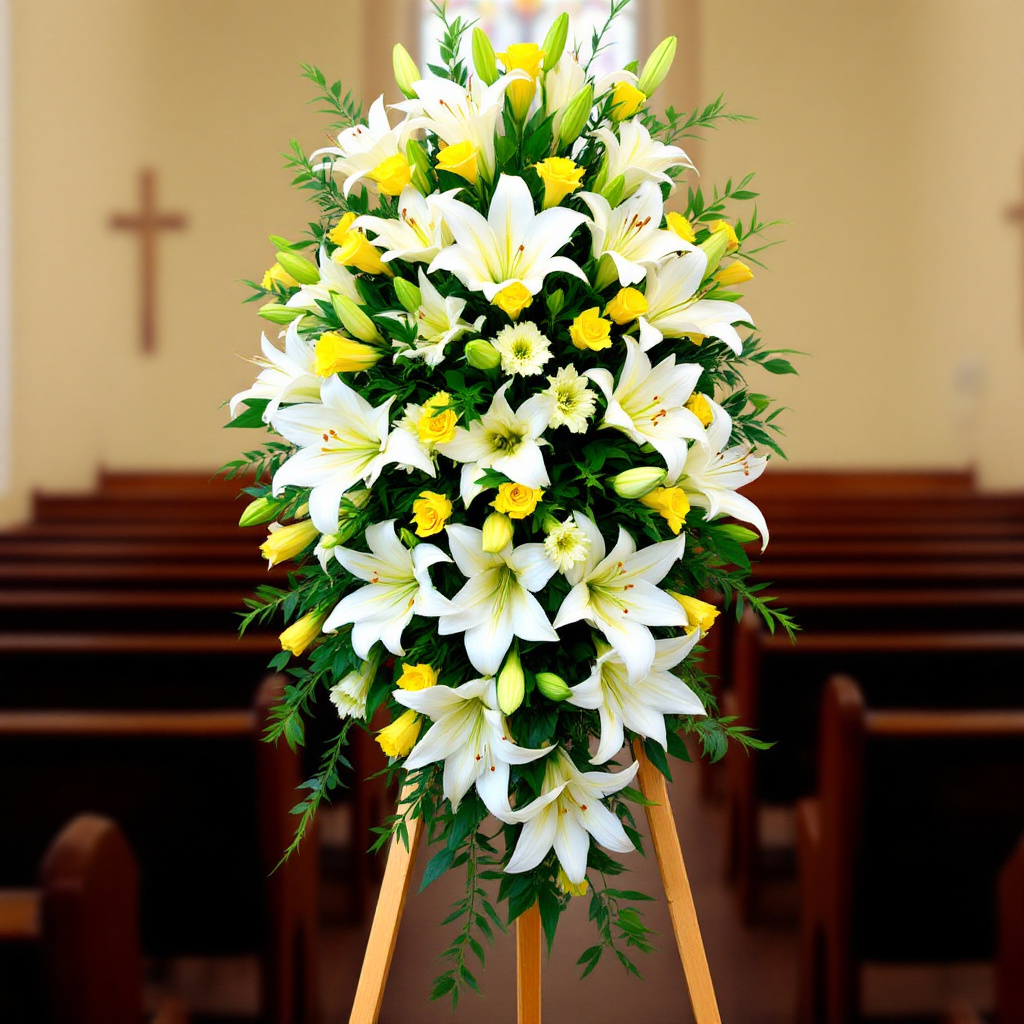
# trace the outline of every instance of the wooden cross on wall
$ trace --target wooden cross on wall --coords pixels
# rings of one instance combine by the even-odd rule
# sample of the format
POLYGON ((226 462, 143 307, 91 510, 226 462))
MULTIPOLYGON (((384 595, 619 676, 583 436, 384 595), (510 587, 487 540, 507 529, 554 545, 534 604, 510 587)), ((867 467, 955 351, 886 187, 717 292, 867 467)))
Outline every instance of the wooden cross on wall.
POLYGON ((145 168, 140 173, 140 213, 115 213, 110 216, 110 225, 112 229, 138 231, 141 250, 139 263, 141 279, 140 314, 140 338, 141 348, 144 353, 152 353, 156 346, 156 289, 158 232, 163 229, 180 230, 187 226, 187 219, 183 213, 158 213, 156 198, 156 172, 151 168, 145 168))

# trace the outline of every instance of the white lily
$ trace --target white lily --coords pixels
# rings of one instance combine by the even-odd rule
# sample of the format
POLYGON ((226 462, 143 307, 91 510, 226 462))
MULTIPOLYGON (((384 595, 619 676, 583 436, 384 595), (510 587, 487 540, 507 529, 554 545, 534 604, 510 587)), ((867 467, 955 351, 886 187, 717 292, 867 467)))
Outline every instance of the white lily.
POLYGON ((615 852, 623 853, 634 849, 619 820, 602 802, 604 798, 623 789, 633 781, 639 766, 637 761, 621 772, 580 772, 564 750, 560 749, 546 763, 541 797, 520 811, 513 812, 513 821, 525 821, 524 827, 505 871, 511 873, 525 872, 537 866, 552 848, 570 883, 579 884, 585 877, 591 835, 599 845, 615 852))
POLYGON ((464 642, 469 660, 479 672, 490 675, 497 673, 514 636, 525 640, 557 642, 559 638, 533 593, 543 588, 557 568, 546 555, 542 544, 530 543, 514 548, 510 544, 497 554, 483 551, 481 530, 455 523, 446 528, 454 561, 468 581, 452 599, 450 610, 441 615, 437 631, 443 636, 465 631, 464 642))
POLYGON ((399 341, 392 342, 396 348, 395 361, 402 358, 423 360, 426 365, 432 368, 440 364, 444 358, 447 346, 468 332, 479 330, 485 319, 482 315, 473 323, 460 318, 466 306, 466 300, 453 296, 444 297, 435 287, 420 267, 417 275, 422 299, 414 318, 417 328, 417 340, 412 348, 399 341))
POLYGON ((694 299, 706 271, 706 256, 699 248, 685 244, 683 255, 649 271, 645 295, 649 309, 639 319, 641 347, 646 351, 661 341, 664 336, 676 338, 694 334, 719 338, 738 354, 742 353, 742 341, 733 324, 740 322, 753 323, 750 314, 739 304, 725 300, 694 299))
POLYGON ((586 219, 584 215, 562 207, 554 207, 536 214, 528 186, 521 177, 501 174, 486 219, 474 208, 456 199, 439 197, 436 201, 456 241, 438 254, 428 268, 428 273, 441 269, 452 271, 470 291, 481 291, 489 303, 499 291, 512 284, 521 284, 532 296, 540 292, 546 275, 559 271, 568 273, 586 282, 587 278, 574 261, 554 254, 568 243, 573 233, 586 219))
POLYGON ((727 448, 732 431, 732 420, 728 413, 710 398, 706 399, 713 412, 713 419, 706 432, 707 445, 703 446, 694 445, 687 454, 686 462, 674 485, 682 488, 693 506, 705 509, 709 520, 721 515, 728 515, 752 525, 761 533, 763 551, 769 541, 769 530, 763 514, 751 500, 737 493, 738 488, 750 483, 762 475, 767 464, 767 458, 753 455, 750 446, 742 445, 727 448))
POLYGON ((424 197, 411 183, 404 188, 399 198, 397 219, 363 215, 355 219, 351 226, 353 230, 369 231, 376 234, 372 244, 384 250, 381 256, 383 262, 399 259, 404 261, 429 263, 451 239, 450 233, 445 230, 442 214, 435 202, 439 197, 451 198, 460 190, 456 189, 424 197))
POLYGON ((599 261, 606 255, 614 266, 613 272, 599 268, 596 287, 605 287, 617 277, 623 286, 635 285, 647 275, 647 264, 657 263, 685 247, 687 243, 672 231, 659 228, 663 217, 663 203, 660 188, 655 181, 644 181, 630 198, 612 210, 606 198, 598 193, 582 192, 578 194, 591 210, 592 218, 588 223, 592 238, 592 256, 599 261))
POLYGON ((608 404, 600 426, 620 430, 641 446, 649 442, 665 460, 670 479, 679 476, 687 455, 686 438, 696 439, 702 444, 707 443, 704 428, 697 416, 683 406, 690 397, 702 371, 698 364, 676 363, 673 354, 652 368, 650 360, 634 339, 627 337, 623 339, 627 357, 616 385, 608 369, 596 368, 585 372, 605 394, 608 404))
POLYGON ((513 481, 535 489, 547 486, 550 481, 538 441, 549 423, 552 412, 552 399, 542 394, 533 396, 513 412, 504 395, 511 384, 509 380, 496 392, 487 412, 467 428, 458 427, 453 441, 437 445, 437 451, 454 461, 464 463, 461 481, 461 497, 467 507, 484 488, 475 481, 481 470, 491 468, 506 475, 513 481))
POLYGON ((591 676, 571 689, 573 694, 566 702, 579 707, 600 711, 600 743, 590 763, 602 764, 616 755, 624 744, 624 727, 641 736, 653 739, 664 748, 668 744, 664 718, 665 714, 704 715, 706 711, 697 695, 671 670, 687 656, 698 641, 700 630, 694 630, 691 634, 655 641, 655 655, 651 670, 638 682, 630 682, 625 664, 615 649, 597 641, 598 657, 591 676))
MULTIPOLYGON (((313 165, 312 170, 317 171, 326 169, 335 174, 344 176, 343 195, 348 196, 354 186, 387 159, 404 153, 406 140, 412 129, 408 121, 404 121, 392 129, 381 94, 368 111, 368 123, 356 125, 343 131, 338 137, 336 147, 325 147, 310 154, 311 162, 324 155, 328 158, 313 165)), ((376 184, 370 179, 364 182, 370 191, 376 191, 376 184)))
POLYGON ((300 286, 299 290, 286 302, 289 307, 304 309, 323 317, 324 312, 321 303, 330 308, 332 292, 352 300, 358 304, 363 302, 357 287, 355 276, 345 267, 330 258, 325 249, 321 246, 318 263, 320 280, 313 284, 300 286))
POLYGON ((268 403, 262 417, 266 423, 283 402, 319 402, 321 379, 314 371, 315 357, 315 340, 301 336, 294 320, 285 331, 285 347, 283 353, 262 334, 261 347, 264 356, 252 358, 252 362, 263 368, 250 388, 233 396, 229 404, 231 416, 236 417, 238 408, 246 399, 267 399, 268 403))
POLYGON ((600 127, 591 134, 604 144, 606 154, 601 173, 602 181, 609 182, 622 175, 624 179, 623 197, 630 197, 644 181, 669 184, 674 188, 674 180, 665 172, 674 167, 683 167, 693 169, 693 165, 686 153, 679 147, 667 145, 652 139, 649 131, 638 118, 619 123, 617 136, 610 128, 600 127))
POLYGON ((370 488, 386 465, 393 464, 418 468, 432 476, 436 473, 431 461, 407 432, 399 429, 389 431, 389 411, 394 398, 375 408, 334 374, 321 384, 321 404, 300 404, 277 410, 271 421, 274 429, 299 448, 277 471, 273 480, 273 495, 278 497, 288 485, 312 488, 309 498, 310 517, 322 534, 338 533, 339 503, 344 493, 361 481, 370 488))
POLYGON ((416 691, 398 690, 393 694, 396 701, 432 719, 434 723, 419 740, 404 762, 405 770, 413 770, 444 759, 443 792, 456 811, 471 786, 475 783, 478 794, 490 813, 504 822, 510 822, 513 814, 508 799, 509 765, 531 762, 552 752, 553 747, 534 749, 521 747, 512 742, 507 724, 497 705, 495 680, 489 678, 473 680, 455 688, 439 685, 416 691))
POLYGON ((589 517, 575 511, 575 522, 590 542, 585 561, 570 567, 565 573, 573 587, 560 606, 553 625, 555 629, 582 619, 599 629, 624 662, 631 683, 637 683, 650 672, 656 653, 655 641, 648 626, 683 626, 688 622, 680 604, 657 586, 683 554, 686 535, 637 550, 634 539, 620 526, 617 544, 606 557, 606 545, 599 529, 589 517))
POLYGON ((429 567, 440 562, 451 562, 449 556, 434 544, 420 543, 411 550, 401 543, 395 532, 395 520, 370 525, 365 532, 370 554, 343 547, 334 548, 335 557, 346 570, 369 584, 344 597, 335 607, 323 624, 323 632, 329 632, 349 623, 353 625, 351 639, 353 650, 364 659, 378 639, 393 655, 405 655, 401 642, 402 632, 414 615, 438 616, 450 610, 450 602, 434 589, 428 573, 429 567))

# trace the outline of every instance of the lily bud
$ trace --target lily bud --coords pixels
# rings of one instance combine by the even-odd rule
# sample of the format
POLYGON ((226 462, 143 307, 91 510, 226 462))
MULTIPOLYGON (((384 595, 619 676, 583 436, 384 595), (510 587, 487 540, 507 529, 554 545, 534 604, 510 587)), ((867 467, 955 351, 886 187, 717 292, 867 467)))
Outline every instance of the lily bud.
POLYGON ((330 297, 335 312, 345 328, 351 335, 359 340, 369 343, 381 341, 381 336, 374 323, 353 300, 332 291, 330 297))
POLYGON ((705 273, 705 279, 711 276, 717 268, 728 247, 728 237, 725 231, 713 231, 698 247, 706 254, 707 262, 705 273))
POLYGON ((544 52, 543 69, 546 73, 553 68, 560 58, 564 50, 569 26, 569 15, 562 11, 552 24, 542 44, 542 48, 544 52))
POLYGON ((636 87, 648 97, 661 85, 668 73, 674 60, 677 46, 677 36, 671 36, 663 40, 646 61, 636 87))
POLYGON ((417 65, 403 45, 399 43, 393 48, 393 67, 396 83, 406 98, 412 99, 417 96, 412 84, 420 80, 422 76, 417 65))
POLYGON ((514 528, 510 517, 503 513, 493 512, 486 519, 483 526, 482 546, 484 551, 488 553, 498 553, 512 542, 514 528))
POLYGON ((619 497, 628 499, 637 500, 645 496, 663 483, 667 474, 666 470, 653 467, 638 467, 621 472, 607 481, 619 497))
POLYGON ((491 343, 480 339, 473 339, 465 345, 465 355, 468 363, 475 368, 487 371, 497 368, 500 363, 500 355, 491 343))
POLYGON ((271 521, 276 518, 279 510, 287 504, 288 499, 275 499, 264 496, 256 499, 249 504, 243 512, 239 520, 239 527, 247 527, 271 521))
POLYGON ((288 307, 277 303, 268 303, 259 308, 257 315, 273 323, 284 325, 288 324, 306 314, 307 310, 299 308, 288 307))
POLYGON ((561 677, 551 672, 541 672, 536 674, 535 678, 538 690, 547 698, 554 701, 563 701, 572 695, 572 691, 561 677))
POLYGON ((486 85, 490 85, 497 81, 499 75, 496 63, 496 58, 492 43, 487 35, 480 27, 475 27, 472 34, 472 58, 477 75, 486 85))
POLYGON ((556 317, 564 307, 564 291, 561 289, 557 289, 547 294, 546 303, 548 310, 552 317, 556 317))
POLYGON ((500 710, 506 715, 512 714, 521 705, 525 695, 525 677, 517 650, 514 646, 507 658, 497 678, 497 700, 500 710))
POLYGON ((319 270, 315 263, 293 251, 281 250, 276 253, 277 262, 300 284, 313 284, 319 282, 320 278, 319 270))
POLYGON ((548 534, 553 530, 562 525, 557 518, 549 513, 545 513, 541 522, 541 527, 544 533, 548 534))
POLYGON ((407 528, 403 527, 399 531, 399 537, 403 544, 410 550, 416 547, 421 542, 407 528))
POLYGON ((565 110, 559 130, 559 141, 561 146, 568 146, 578 138, 586 126, 589 119, 593 102, 593 85, 587 84, 571 100, 565 110))
POLYGON ((287 650, 294 656, 299 657, 306 649, 321 633, 322 626, 327 617, 327 612, 314 609, 301 617, 289 626, 281 633, 279 638, 283 650, 287 650))
POLYGON ((403 307, 410 313, 416 314, 422 301, 421 290, 415 285, 401 278, 395 278, 393 282, 397 298, 403 307))
POLYGON ((624 176, 620 174, 613 179, 602 189, 602 193, 612 208, 618 206, 622 198, 625 184, 624 176))
POLYGON ((411 181, 415 188, 425 195, 433 191, 433 174, 429 157, 422 143, 415 140, 409 140, 406 145, 406 158, 410 166, 412 176, 411 181))

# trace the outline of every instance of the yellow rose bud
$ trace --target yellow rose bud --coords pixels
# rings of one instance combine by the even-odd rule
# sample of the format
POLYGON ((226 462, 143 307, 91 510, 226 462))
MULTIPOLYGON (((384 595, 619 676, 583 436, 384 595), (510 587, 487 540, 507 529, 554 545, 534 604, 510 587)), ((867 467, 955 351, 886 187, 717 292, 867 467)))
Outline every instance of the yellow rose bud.
POLYGON ((694 414, 705 428, 709 426, 713 420, 713 411, 707 399, 702 393, 695 392, 686 403, 684 407, 694 414))
POLYGON ((417 741, 421 728, 422 720, 417 712, 409 708, 401 716, 386 727, 378 732, 376 739, 385 754, 389 757, 403 757, 409 754, 417 741))
POLYGON ((506 91, 514 116, 520 121, 525 120, 536 91, 536 81, 540 74, 545 52, 535 43, 510 44, 505 52, 497 55, 503 62, 507 71, 520 70, 530 76, 530 80, 518 80, 511 82, 506 91))
POLYGON ((612 96, 611 117, 617 122, 631 117, 637 113, 646 102, 647 96, 638 88, 628 81, 618 82, 614 88, 612 96))
POLYGON ((336 245, 339 245, 345 238, 357 216, 355 212, 348 212, 342 216, 339 222, 331 231, 328 235, 328 239, 336 245))
POLYGON ((490 302, 504 311, 514 322, 523 311, 532 304, 533 296, 521 282, 516 281, 507 285, 498 292, 490 302))
POLYGON ((534 512, 538 503, 543 497, 543 490, 512 482, 507 482, 499 485, 497 498, 489 504, 498 512, 506 514, 512 519, 522 519, 534 512))
POLYGON ((438 678, 438 671, 431 666, 426 664, 411 665, 403 663, 402 674, 396 682, 399 687, 405 690, 414 691, 422 690, 436 685, 438 678))
POLYGON ((657 511, 667 521, 670 528, 674 534, 678 534, 684 524, 686 515, 690 509, 690 503, 683 490, 677 487, 660 487, 640 499, 641 503, 657 511))
POLYGON ((702 635, 707 634, 720 613, 718 609, 713 605, 693 597, 669 591, 669 595, 675 599, 683 608, 688 618, 688 632, 695 628, 699 628, 702 635))
POLYGON ((611 327, 611 321, 600 317, 600 307, 593 307, 584 311, 575 318, 569 329, 572 344, 577 348, 582 350, 587 349, 598 351, 610 347, 611 343, 610 335, 611 327))
POLYGON ((576 897, 585 896, 588 890, 588 883, 586 877, 579 883, 573 883, 563 869, 559 866, 557 878, 558 885, 561 891, 572 897, 576 897))
POLYGON ((545 187, 545 194, 543 204, 544 209, 556 206, 567 196, 581 187, 585 169, 578 167, 572 159, 561 157, 550 157, 533 165, 545 187))
POLYGON ((714 276, 715 281, 724 286, 730 286, 743 283, 752 279, 754 275, 752 270, 741 261, 735 260, 717 271, 714 276))
POLYGON ((476 184, 478 177, 478 160, 479 148, 469 141, 466 141, 447 146, 439 151, 436 162, 439 170, 446 170, 463 178, 471 184, 476 184))
POLYGON ((326 332, 316 341, 314 372, 323 379, 339 372, 357 372, 367 370, 380 360, 382 353, 374 347, 343 336, 335 332, 326 332))
POLYGON ((667 228, 684 240, 692 244, 695 243, 695 235, 689 220, 682 214, 674 211, 666 213, 667 228))
POLYGON ((511 519, 505 514, 498 512, 493 512, 485 520, 482 532, 482 549, 488 553, 499 553, 512 542, 514 529, 511 519))
POLYGON ((392 196, 399 196, 404 188, 411 180, 412 173, 409 162, 404 154, 396 154, 377 165, 368 175, 371 179, 376 182, 381 193, 392 196))
POLYGON ((418 537, 426 537, 434 535, 442 531, 453 510, 451 502, 446 496, 435 492, 423 491, 413 503, 413 521, 416 527, 415 532, 418 537))
POLYGON ((287 650, 294 656, 299 657, 306 649, 321 633, 322 626, 327 617, 327 611, 314 610, 305 614, 285 629, 280 635, 282 650, 287 650))
POLYGON ((648 311, 649 305, 644 295, 638 289, 631 287, 626 287, 621 289, 605 308, 605 314, 617 324, 624 325, 632 322, 648 311))
POLYGON ((273 290, 275 285, 279 285, 288 288, 299 287, 299 282, 283 268, 279 262, 275 262, 275 264, 266 271, 262 280, 262 287, 267 291, 273 290))
POLYGON ((724 220, 718 220, 711 223, 709 227, 712 234, 723 232, 727 240, 727 247, 726 251, 731 252, 739 248, 739 241, 735 231, 731 224, 724 220))
POLYGON ((342 266, 351 267, 370 274, 384 274, 393 277, 393 271, 382 262, 379 250, 371 244, 362 232, 346 228, 342 231, 342 226, 348 218, 354 219, 354 214, 347 214, 330 234, 330 239, 336 242, 338 247, 333 252, 331 258, 342 266))
POLYGON ((271 566, 299 555, 321 533, 309 519, 283 526, 271 527, 267 540, 260 546, 260 550, 271 566))
POLYGON ((496 690, 497 701, 500 709, 505 715, 512 714, 521 705, 525 695, 525 676, 517 650, 514 646, 497 677, 496 690))
POLYGON ((652 467, 637 467, 622 472, 607 481, 619 497, 634 500, 640 499, 662 484, 667 474, 666 470, 652 467))

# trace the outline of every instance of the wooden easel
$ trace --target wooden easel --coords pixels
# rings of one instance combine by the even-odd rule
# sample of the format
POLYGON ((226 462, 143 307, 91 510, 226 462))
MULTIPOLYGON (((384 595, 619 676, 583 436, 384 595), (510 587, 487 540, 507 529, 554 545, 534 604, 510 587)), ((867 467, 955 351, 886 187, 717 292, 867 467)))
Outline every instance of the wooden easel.
MULTIPOLYGON (((641 791, 652 804, 645 808, 677 944, 697 1024, 721 1024, 720 1017, 682 853, 669 801, 665 779, 646 757, 639 739, 634 745, 641 791)), ((421 833, 421 820, 408 821, 408 849, 397 839, 392 842, 350 1018, 350 1024, 377 1024, 421 833)), ((541 1024, 541 1002, 542 929, 539 911, 535 904, 517 919, 517 982, 518 1024, 541 1024)))

